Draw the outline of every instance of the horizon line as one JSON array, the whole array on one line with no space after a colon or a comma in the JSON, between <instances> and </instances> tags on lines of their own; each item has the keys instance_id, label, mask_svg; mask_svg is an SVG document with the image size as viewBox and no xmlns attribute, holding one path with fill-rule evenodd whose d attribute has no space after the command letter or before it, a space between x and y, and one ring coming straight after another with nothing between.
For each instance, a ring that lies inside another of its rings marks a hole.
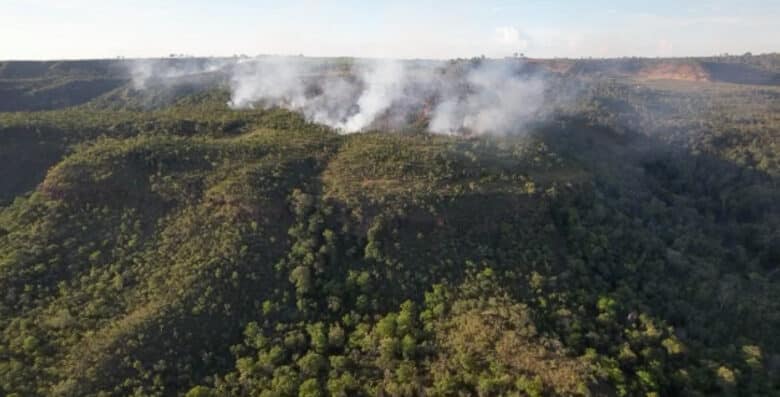
<instances>
[{"instance_id":1,"label":"horizon line","mask_svg":"<svg viewBox=\"0 0 780 397\"><path fill-rule=\"evenodd\" d=\"M225 59L253 59L267 57L294 58L323 59L347 59L358 60L362 59L377 60L422 61L436 61L443 62L457 60L481 59L494 60L521 59L535 61L547 61L551 60L564 61L597 60L651 59L660 59L677 60L703 58L720 58L754 56L775 56L780 55L780 51L757 53L747 51L741 54L726 53L705 55L668 56L652 56L630 55L603 57L593 56L571 57L535 57L523 55L519 56L509 55L502 57L491 57L480 54L470 57L436 58L404 57L381 57L345 55L335 56L317 56L301 54L265 54L249 55L245 54L219 55L170 54L166 56L150 56L128 57L119 55L115 57L55 58L8 58L0 59L0 62L67 62L90 61L121 61L144 60Z\"/></svg>"}]
</instances>

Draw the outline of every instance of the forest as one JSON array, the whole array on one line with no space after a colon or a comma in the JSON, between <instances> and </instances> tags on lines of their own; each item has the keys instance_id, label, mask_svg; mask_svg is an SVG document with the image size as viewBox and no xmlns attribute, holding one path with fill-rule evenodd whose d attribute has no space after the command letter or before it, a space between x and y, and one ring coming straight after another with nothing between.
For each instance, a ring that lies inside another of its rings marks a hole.
<instances>
[{"instance_id":1,"label":"forest","mask_svg":"<svg viewBox=\"0 0 780 397\"><path fill-rule=\"evenodd\" d=\"M119 61L0 62L0 395L5 396L628 396L780 396L780 55L748 55L711 58L579 60L460 59L433 65L445 78L484 62L522 63L519 73L543 74L549 92L576 92L575 100L556 101L515 134L433 134L425 108L399 126L381 121L350 135L282 106L232 107L229 79L211 71L140 89ZM316 73L350 73L350 59L335 59ZM200 60L160 60L170 68Z\"/></svg>"}]
</instances>

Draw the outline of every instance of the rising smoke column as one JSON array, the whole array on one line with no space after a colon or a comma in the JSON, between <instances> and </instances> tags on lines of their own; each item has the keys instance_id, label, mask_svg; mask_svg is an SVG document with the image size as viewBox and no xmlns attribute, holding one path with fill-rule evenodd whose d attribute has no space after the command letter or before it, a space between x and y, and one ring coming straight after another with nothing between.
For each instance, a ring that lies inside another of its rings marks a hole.
<instances>
[{"instance_id":1,"label":"rising smoke column","mask_svg":"<svg viewBox=\"0 0 780 397\"><path fill-rule=\"evenodd\" d=\"M517 69L518 63L508 61L500 62L483 61L468 69L464 77L465 87L458 87L458 81L451 82L444 88L445 92L441 100L432 112L429 128L431 132L443 134L460 134L465 133L477 135L490 134L500 135L518 133L526 123L530 121L543 105L545 98L545 84L541 78L521 75Z\"/></svg>"},{"instance_id":2,"label":"rising smoke column","mask_svg":"<svg viewBox=\"0 0 780 397\"><path fill-rule=\"evenodd\" d=\"M263 108L280 107L301 112L310 121L325 124L346 133L361 131L368 127L380 113L386 110L402 95L405 83L403 62L390 60L356 61L347 73L335 71L325 63L314 63L298 58L270 57L239 64L231 78L231 108L246 108L258 106Z\"/></svg>"},{"instance_id":3,"label":"rising smoke column","mask_svg":"<svg viewBox=\"0 0 780 397\"><path fill-rule=\"evenodd\" d=\"M402 62L393 60L382 60L380 61L365 62L359 65L361 78L365 83L365 87L357 102L357 112L349 117L339 128L347 132L354 132L363 130L373 122L381 112L385 111L391 107L395 101L403 96L405 82L405 70Z\"/></svg>"},{"instance_id":4,"label":"rising smoke column","mask_svg":"<svg viewBox=\"0 0 780 397\"><path fill-rule=\"evenodd\" d=\"M454 135L513 134L521 133L524 126L539 115L545 103L545 80L537 75L520 72L523 62L516 60L487 60L420 63L392 60L318 60L300 57L259 57L250 59L202 62L191 65L184 63L138 63L133 73L142 88L151 80L171 80L194 74L217 70L228 75L231 98L228 105L235 109L279 107L302 113L308 121L327 125L343 133L364 131L377 125L378 120L391 127L401 127L424 110L429 119L428 130L433 133Z\"/></svg>"},{"instance_id":5,"label":"rising smoke column","mask_svg":"<svg viewBox=\"0 0 780 397\"><path fill-rule=\"evenodd\" d=\"M252 108L256 106L265 107L282 107L300 111L305 105L306 101L304 77L307 73L307 66L299 62L291 62L281 58L272 57L238 63L233 70L230 81L231 95L230 106L234 108Z\"/></svg>"}]
</instances>

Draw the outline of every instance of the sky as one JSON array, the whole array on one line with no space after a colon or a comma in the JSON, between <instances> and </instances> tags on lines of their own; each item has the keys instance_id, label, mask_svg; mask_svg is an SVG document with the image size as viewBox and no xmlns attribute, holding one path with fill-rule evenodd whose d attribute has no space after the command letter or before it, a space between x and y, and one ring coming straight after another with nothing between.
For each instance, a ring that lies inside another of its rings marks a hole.
<instances>
[{"instance_id":1,"label":"sky","mask_svg":"<svg viewBox=\"0 0 780 397\"><path fill-rule=\"evenodd\" d=\"M473 56L504 57L518 53L541 58L565 57L678 56L780 52L780 0L656 0L650 1L564 0L552 1L530 0L387 0L292 0L280 1L258 0L145 0L125 1L103 0L0 0L0 59L57 59L139 57L163 57L175 54L206 56L258 55L262 54L396 58L429 58L442 59Z\"/></svg>"}]
</instances>

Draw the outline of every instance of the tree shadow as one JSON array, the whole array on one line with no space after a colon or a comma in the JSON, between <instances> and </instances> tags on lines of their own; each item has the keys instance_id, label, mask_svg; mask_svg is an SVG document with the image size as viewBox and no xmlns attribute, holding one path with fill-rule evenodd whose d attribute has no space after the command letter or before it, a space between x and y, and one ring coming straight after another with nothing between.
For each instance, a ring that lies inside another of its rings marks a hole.
<instances>
[{"instance_id":1,"label":"tree shadow","mask_svg":"<svg viewBox=\"0 0 780 397\"><path fill-rule=\"evenodd\" d=\"M584 273L591 272L603 283L584 287L596 292L623 294L628 304L653 313L666 320L691 341L711 347L721 347L738 340L756 342L775 353L780 346L772 335L780 324L779 305L775 302L780 293L778 270L780 266L780 193L776 180L770 174L706 153L695 153L685 147L666 141L663 136L652 136L628 129L595 124L582 117L561 117L539 127L533 135L564 156L576 160L592 177L593 191L591 199L563 199L561 206L577 208L581 227L608 236L605 252L599 252L595 245L584 246L570 238L566 248L567 259L585 261ZM558 222L559 233L572 235L570 223ZM584 274L592 281L592 274Z\"/></svg>"}]
</instances>

